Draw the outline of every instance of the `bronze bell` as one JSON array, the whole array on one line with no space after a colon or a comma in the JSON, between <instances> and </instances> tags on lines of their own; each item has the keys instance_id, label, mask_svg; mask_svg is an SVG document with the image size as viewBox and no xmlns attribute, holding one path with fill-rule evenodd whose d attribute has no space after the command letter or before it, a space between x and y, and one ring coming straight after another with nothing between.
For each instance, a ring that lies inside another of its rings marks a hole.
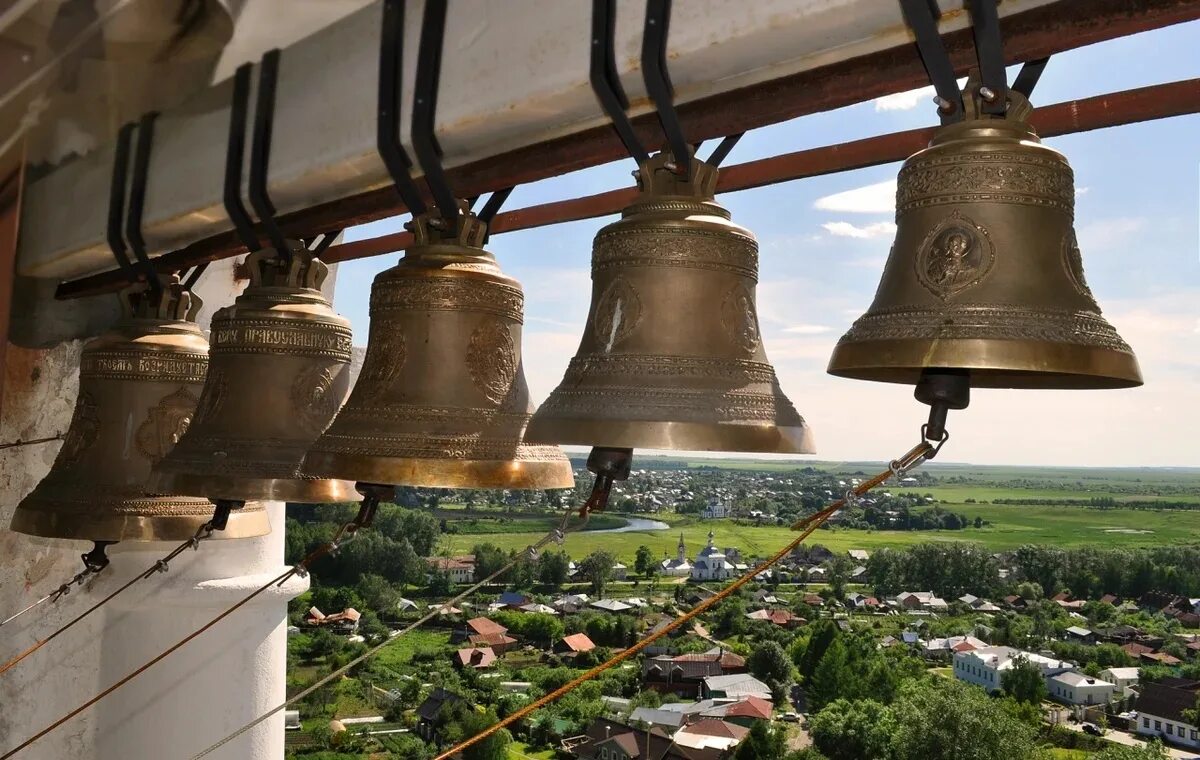
<instances>
[{"instance_id":1,"label":"bronze bell","mask_svg":"<svg viewBox=\"0 0 1200 760\"><path fill-rule=\"evenodd\" d=\"M102 541L185 540L213 517L214 505L202 498L146 495L151 467L166 456L190 424L208 366L208 345L194 319L201 302L172 278L157 297L140 284L120 293L125 316L111 331L92 340L84 347L81 358L79 392L71 422L51 471L17 507L10 527L15 531L45 537ZM213 534L214 538L252 537L269 533L269 520L261 505L251 503L230 515L226 528Z\"/></svg>"},{"instance_id":2,"label":"bronze bell","mask_svg":"<svg viewBox=\"0 0 1200 760\"><path fill-rule=\"evenodd\" d=\"M896 205L897 234L872 305L837 344L827 368L830 373L848 378L915 384L924 372L946 370L967 373L971 386L1013 388L1123 388L1143 383L1134 353L1102 315L1086 282L1073 224L1074 182L1071 167L1059 152L1042 144L1027 120L1032 109L1022 94L1010 89L1007 115L990 119L981 115L978 82L971 82L963 96L968 119L938 128L929 146L906 160L899 174Z\"/></svg>"},{"instance_id":3,"label":"bronze bell","mask_svg":"<svg viewBox=\"0 0 1200 760\"><path fill-rule=\"evenodd\" d=\"M174 450L157 465L151 485L165 493L182 493L217 500L274 500L305 503L356 501L360 498L350 482L302 476L299 469L305 453L333 419L349 390L352 337L349 321L335 313L320 289L329 268L297 242L290 246L290 257L279 257L273 248L253 252L245 262L251 282L233 304L217 311L212 320L211 367L200 398L194 422Z\"/></svg>"},{"instance_id":4,"label":"bronze bell","mask_svg":"<svg viewBox=\"0 0 1200 760\"><path fill-rule=\"evenodd\" d=\"M622 219L600 230L593 246L591 306L583 338L561 384L535 414L527 436L530 441L591 445L601 447L796 453L814 453L811 430L783 393L763 348L756 312L758 245L752 233L730 221L730 213L714 201L718 170L693 158L689 178L680 177L666 153L650 158L637 173L641 196L623 212Z\"/></svg>"},{"instance_id":5,"label":"bronze bell","mask_svg":"<svg viewBox=\"0 0 1200 760\"><path fill-rule=\"evenodd\" d=\"M532 411L521 360L522 290L518 282L502 274L493 256L482 248L487 226L464 209L455 236L436 230L441 221L433 212L414 219L415 242L398 265L378 275L372 286L370 333L362 371L348 401L305 459L304 472L368 483L442 487L530 489L569 488L574 481L567 457L556 446L534 446L523 442L522 435Z\"/></svg>"}]
</instances>

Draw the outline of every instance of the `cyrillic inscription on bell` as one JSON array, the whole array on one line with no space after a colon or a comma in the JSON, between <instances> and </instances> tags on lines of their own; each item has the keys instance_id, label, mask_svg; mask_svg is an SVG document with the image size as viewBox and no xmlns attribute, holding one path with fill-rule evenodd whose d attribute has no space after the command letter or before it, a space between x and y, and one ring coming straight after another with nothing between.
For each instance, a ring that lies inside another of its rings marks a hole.
<instances>
[{"instance_id":1,"label":"cyrillic inscription on bell","mask_svg":"<svg viewBox=\"0 0 1200 760\"><path fill-rule=\"evenodd\" d=\"M573 478L568 460L557 446L525 444L522 436L532 411L521 361L522 289L517 281L502 274L493 256L481 248L486 227L475 217L464 210L456 237L443 236L431 226L440 222L433 214L414 220L416 243L396 266L378 275L372 286L370 334L362 371L346 405L306 458L304 470L314 475L345 478L370 483L449 487L540 489L572 487Z\"/></svg>"},{"instance_id":2,"label":"cyrillic inscription on bell","mask_svg":"<svg viewBox=\"0 0 1200 760\"><path fill-rule=\"evenodd\" d=\"M233 304L217 311L212 320L211 366L193 423L174 450L157 465L152 485L166 493L179 493L228 500L277 500L295 502L329 502L359 500L351 482L301 476L300 464L309 447L330 423L348 393L352 335L348 321L335 313L320 289L329 268L297 242L285 259L269 248L251 254L244 263L250 274L250 284Z\"/></svg>"},{"instance_id":3,"label":"cyrillic inscription on bell","mask_svg":"<svg viewBox=\"0 0 1200 760\"><path fill-rule=\"evenodd\" d=\"M669 155L659 154L640 168L641 197L623 212L622 219L603 228L595 237L592 262L592 303L583 338L563 380L535 415L528 434L529 440L611 447L763 452L814 453L811 431L782 391L762 344L755 299L758 270L758 246L751 232L731 222L729 213L714 201L717 169L694 159L688 181L668 167Z\"/></svg>"},{"instance_id":4,"label":"cyrillic inscription on bell","mask_svg":"<svg viewBox=\"0 0 1200 760\"><path fill-rule=\"evenodd\" d=\"M208 345L194 320L201 302L174 279L166 283L160 299L139 285L120 293L125 315L112 330L90 341L83 349L75 411L59 453L49 473L16 509L11 527L18 532L47 537L101 541L184 540L213 516L213 506L207 499L172 496L149 496L147 487L152 465L162 460L191 425L208 364ZM271 526L260 504L251 503L232 514L225 530L212 533L213 539L265 535Z\"/></svg>"},{"instance_id":5,"label":"cyrillic inscription on bell","mask_svg":"<svg viewBox=\"0 0 1200 760\"><path fill-rule=\"evenodd\" d=\"M829 362L829 373L846 377L913 384L925 369L969 370L971 386L1025 388L1115 388L1141 385L1141 374L1131 349L1102 315L1086 282L1074 227L1074 176L1064 156L1043 144L1027 121L1031 108L1022 95L1012 89L1006 117L988 118L980 115L977 83L970 82L964 96L968 119L939 128L928 147L908 158L899 173L896 204L897 235L872 305L840 340Z\"/></svg>"}]
</instances>

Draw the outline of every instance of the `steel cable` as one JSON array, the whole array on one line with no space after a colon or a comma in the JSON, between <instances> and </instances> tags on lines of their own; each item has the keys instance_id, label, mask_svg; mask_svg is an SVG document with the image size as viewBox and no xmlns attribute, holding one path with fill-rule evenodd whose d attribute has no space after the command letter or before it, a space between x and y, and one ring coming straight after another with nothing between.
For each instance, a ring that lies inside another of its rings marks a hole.
<instances>
[{"instance_id":1,"label":"steel cable","mask_svg":"<svg viewBox=\"0 0 1200 760\"><path fill-rule=\"evenodd\" d=\"M436 756L433 760L446 760L480 742L556 700L643 650L659 639L684 625L715 606L787 556L830 517L846 505L847 496L835 501L824 509L797 522L791 529L802 531L800 535L770 557L738 578L712 597L701 602L687 612L680 615L667 625L649 634L634 644L555 690L506 717L495 724ZM861 496L894 476L917 466L936 450L933 445L923 441L898 460L891 463L888 469L847 492L847 495Z\"/></svg>"}]
</instances>

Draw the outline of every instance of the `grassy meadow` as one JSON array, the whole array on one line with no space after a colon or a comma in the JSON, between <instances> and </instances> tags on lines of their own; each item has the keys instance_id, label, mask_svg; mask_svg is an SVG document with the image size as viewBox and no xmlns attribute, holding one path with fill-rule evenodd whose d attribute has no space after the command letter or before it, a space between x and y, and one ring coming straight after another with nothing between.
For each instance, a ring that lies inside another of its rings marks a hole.
<instances>
[{"instance_id":1,"label":"grassy meadow","mask_svg":"<svg viewBox=\"0 0 1200 760\"><path fill-rule=\"evenodd\" d=\"M995 499L1071 499L1112 498L1118 502L1167 500L1200 503L1200 469L999 467L939 464L933 471L940 480L958 476L970 482L915 488L922 494L931 493L944 509L987 521L987 526L953 531L871 531L836 528L819 530L810 540L836 550L899 547L927 541L973 541L999 552L1027 543L1063 545L1142 546L1200 542L1200 510L1096 509L1080 506L993 504ZM681 532L691 557L706 543L709 530L715 531L718 546L737 546L745 554L763 555L779 549L795 537L787 527L740 525L731 520L703 521L673 514L642 515L671 524L671 530L618 533L576 532L567 537L566 548L576 559L596 550L607 550L629 565L639 545L646 545L659 557L673 556ZM750 460L705 460L689 461L689 467L714 467L779 473L807 466L846 473L876 471L878 463L757 462ZM544 534L514 524L509 531L485 535L454 535L445 537L446 548L453 552L467 552L475 544L486 540L505 549L521 549Z\"/></svg>"}]
</instances>

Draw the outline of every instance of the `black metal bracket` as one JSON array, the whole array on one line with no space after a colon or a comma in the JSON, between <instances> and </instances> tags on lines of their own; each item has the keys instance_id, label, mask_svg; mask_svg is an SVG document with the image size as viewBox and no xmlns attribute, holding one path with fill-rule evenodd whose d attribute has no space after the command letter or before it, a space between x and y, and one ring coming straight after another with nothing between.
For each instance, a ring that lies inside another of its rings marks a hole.
<instances>
[{"instance_id":1,"label":"black metal bracket","mask_svg":"<svg viewBox=\"0 0 1200 760\"><path fill-rule=\"evenodd\" d=\"M918 52L924 67L937 94L938 111L943 125L964 119L964 108L953 65L943 44L936 24L940 14L935 0L900 0L905 21L915 35Z\"/></svg>"},{"instance_id":2,"label":"black metal bracket","mask_svg":"<svg viewBox=\"0 0 1200 760\"><path fill-rule=\"evenodd\" d=\"M960 410L968 407L970 399L970 375L968 369L930 368L923 371L914 390L914 397L919 401L930 406L928 422L922 427L922 436L925 440L937 442L938 450L949 436L945 426L949 410ZM926 458L933 458L937 449Z\"/></svg>"},{"instance_id":3,"label":"black metal bracket","mask_svg":"<svg viewBox=\"0 0 1200 760\"><path fill-rule=\"evenodd\" d=\"M629 104L618 76L615 59L615 34L616 0L593 0L592 39L590 62L590 81L592 89L603 109L612 121L614 129L632 158L640 165L648 159L648 153L638 138L626 113Z\"/></svg>"},{"instance_id":4,"label":"black metal bracket","mask_svg":"<svg viewBox=\"0 0 1200 760\"><path fill-rule=\"evenodd\" d=\"M1027 98L1031 95L1048 63L1049 56L1024 63L1010 89L1019 93Z\"/></svg>"},{"instance_id":5,"label":"black metal bracket","mask_svg":"<svg viewBox=\"0 0 1200 760\"><path fill-rule=\"evenodd\" d=\"M132 250L138 266L153 295L160 296L163 290L163 283L161 277L148 258L142 227L150 158L157 112L150 112L143 115L138 123L136 148L133 160L133 172L130 183L128 210L125 227L125 236Z\"/></svg>"},{"instance_id":6,"label":"black metal bracket","mask_svg":"<svg viewBox=\"0 0 1200 760\"><path fill-rule=\"evenodd\" d=\"M482 242L485 246L490 239L492 222L499 210L511 194L515 187L509 187L493 192L478 213L477 216L487 227ZM469 205L474 206L473 201Z\"/></svg>"},{"instance_id":7,"label":"black metal bracket","mask_svg":"<svg viewBox=\"0 0 1200 760\"><path fill-rule=\"evenodd\" d=\"M124 272L131 283L136 282L138 278L129 258L122 228L125 216L125 196L131 140L135 125L131 122L122 125L117 134L111 179L106 234L107 243L120 269Z\"/></svg>"},{"instance_id":8,"label":"black metal bracket","mask_svg":"<svg viewBox=\"0 0 1200 760\"><path fill-rule=\"evenodd\" d=\"M647 0L641 60L645 84L656 109L658 117L676 166L675 171L686 180L690 176L691 153L676 111L673 104L674 94L667 66L667 47L668 31L671 12L671 0Z\"/></svg>"},{"instance_id":9,"label":"black metal bracket","mask_svg":"<svg viewBox=\"0 0 1200 760\"><path fill-rule=\"evenodd\" d=\"M241 198L241 181L245 150L245 132L247 124L252 64L246 63L238 67L234 76L223 190L223 204L238 237L248 252L255 252L261 248L252 220Z\"/></svg>"},{"instance_id":10,"label":"black metal bracket","mask_svg":"<svg viewBox=\"0 0 1200 760\"><path fill-rule=\"evenodd\" d=\"M435 133L435 122L447 9L447 0L426 0L421 28L412 123L412 136L413 146L424 173L424 177L439 211L447 233L457 233L460 210L457 200L446 178L443 165L443 154Z\"/></svg>"},{"instance_id":11,"label":"black metal bracket","mask_svg":"<svg viewBox=\"0 0 1200 760\"><path fill-rule=\"evenodd\" d=\"M743 136L744 132L727 136L722 140L705 161L707 163L715 167L719 167ZM699 149L699 143L695 148Z\"/></svg>"},{"instance_id":12,"label":"black metal bracket","mask_svg":"<svg viewBox=\"0 0 1200 760\"><path fill-rule=\"evenodd\" d=\"M269 196L268 187L268 175L280 54L280 49L273 49L264 54L260 66L251 151L248 192L250 201L279 260L285 265L290 263L291 255L287 242L275 219L276 209Z\"/></svg>"},{"instance_id":13,"label":"black metal bracket","mask_svg":"<svg viewBox=\"0 0 1200 760\"><path fill-rule=\"evenodd\" d=\"M997 0L970 0L969 5L981 83L980 90L982 105L981 111L985 114L1002 116L1007 111L1007 82L997 8Z\"/></svg>"},{"instance_id":14,"label":"black metal bracket","mask_svg":"<svg viewBox=\"0 0 1200 760\"><path fill-rule=\"evenodd\" d=\"M399 139L400 109L399 103L402 86L402 69L404 26L404 0L384 0L380 56L377 128L377 149L405 206L415 216L425 213L427 208L417 185L410 174L413 165Z\"/></svg>"},{"instance_id":15,"label":"black metal bracket","mask_svg":"<svg viewBox=\"0 0 1200 760\"><path fill-rule=\"evenodd\" d=\"M631 473L633 454L633 448L594 447L590 452L586 463L587 469L596 475L591 493L580 510L581 517L586 517L592 512L602 512L606 509L614 482L627 480Z\"/></svg>"}]
</instances>

